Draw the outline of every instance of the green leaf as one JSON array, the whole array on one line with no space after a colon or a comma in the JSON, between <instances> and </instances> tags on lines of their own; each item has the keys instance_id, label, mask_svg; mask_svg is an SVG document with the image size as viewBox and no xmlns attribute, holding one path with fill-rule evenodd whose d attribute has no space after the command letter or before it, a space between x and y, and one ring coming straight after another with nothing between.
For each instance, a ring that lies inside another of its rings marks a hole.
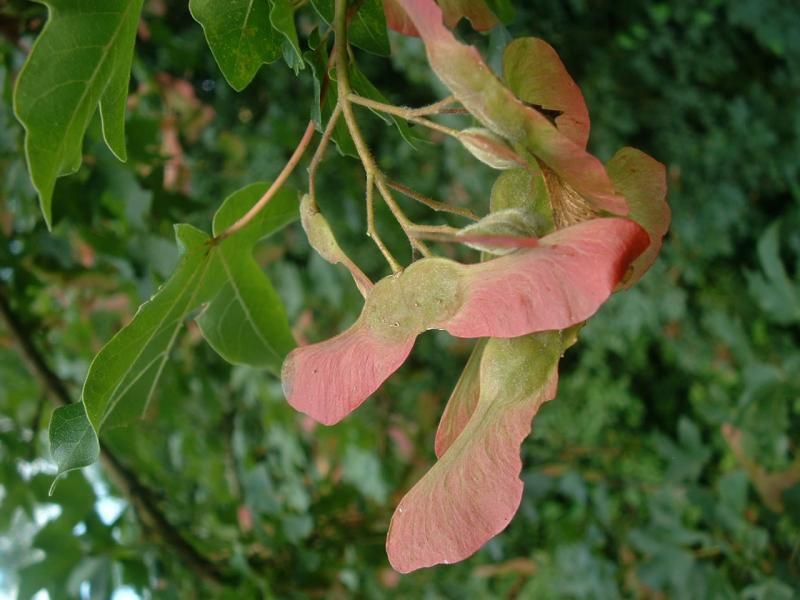
<instances>
[{"instance_id":1,"label":"green leaf","mask_svg":"<svg viewBox=\"0 0 800 600\"><path fill-rule=\"evenodd\" d=\"M56 178L77 171L82 161L82 143L85 132L99 105L104 138L111 151L122 161L126 160L124 117L136 33L143 0L108 0L90 2L83 0L48 0L49 19L33 48L18 78L14 96L14 111L26 130L25 151L32 182L39 195L42 212L49 227L52 219L51 203Z\"/></svg>"},{"instance_id":2,"label":"green leaf","mask_svg":"<svg viewBox=\"0 0 800 600\"><path fill-rule=\"evenodd\" d=\"M297 193L285 188L276 194L267 206L245 227L217 244L205 233L189 225L182 224L175 227L181 258L174 272L150 300L141 305L131 322L114 336L101 350L91 364L83 390L81 413L89 416L82 430L96 444L100 429L127 424L144 413L156 391L161 374L179 333L187 317L204 303L211 303L202 318L202 329L210 344L229 361L266 366L277 372L285 355L295 346L283 305L274 289L253 258L253 246L260 239L277 231L299 216ZM228 197L214 217L214 233L219 234L245 214L267 190L269 183L261 182L250 185ZM57 429L51 427L53 453L59 463L74 469L91 463L86 453L74 453L75 437L56 436Z\"/></svg>"},{"instance_id":3,"label":"green leaf","mask_svg":"<svg viewBox=\"0 0 800 600\"><path fill-rule=\"evenodd\" d=\"M389 56L391 52L388 36L387 25L381 0L364 0L351 21L348 29L348 33L353 44L366 51L381 56Z\"/></svg>"},{"instance_id":4,"label":"green leaf","mask_svg":"<svg viewBox=\"0 0 800 600\"><path fill-rule=\"evenodd\" d=\"M213 296L221 286L221 269L211 250L209 235L189 225L177 225L174 230L183 255L174 273L152 298L140 307L131 323L115 335L101 350L91 364L83 390L83 401L94 429L99 432L103 425L113 426L125 424L145 412L154 392L170 351L188 314Z\"/></svg>"},{"instance_id":5,"label":"green leaf","mask_svg":"<svg viewBox=\"0 0 800 600\"><path fill-rule=\"evenodd\" d=\"M49 494L52 495L59 478L68 471L85 467L95 462L99 455L99 443L82 403L75 403L56 409L53 413L49 429L49 436L52 456L58 467L58 473L50 488Z\"/></svg>"},{"instance_id":6,"label":"green leaf","mask_svg":"<svg viewBox=\"0 0 800 600\"><path fill-rule=\"evenodd\" d=\"M272 24L276 31L283 35L287 43L282 44L284 58L287 63L296 73L303 68L303 55L298 39L294 16L295 10L294 6L290 0L271 0L272 6L269 17Z\"/></svg>"},{"instance_id":7,"label":"green leaf","mask_svg":"<svg viewBox=\"0 0 800 600\"><path fill-rule=\"evenodd\" d=\"M299 217L297 193L285 188L277 193L254 221L235 235L226 239L220 244L218 255L224 278L222 288L197 321L206 340L223 358L232 363L267 367L275 373L279 373L283 359L295 346L285 309L278 294L253 257L253 245L260 239L272 234ZM247 187L230 196L215 215L214 234L219 235L260 199L266 188L262 182Z\"/></svg>"},{"instance_id":8,"label":"green leaf","mask_svg":"<svg viewBox=\"0 0 800 600\"><path fill-rule=\"evenodd\" d=\"M348 40L351 44L368 52L381 56L389 56L391 52L388 36L386 20L382 0L364 0L359 7L357 12L352 16L348 28ZM334 10L334 0L312 0L312 4L324 21L329 24L333 22Z\"/></svg>"},{"instance_id":9,"label":"green leaf","mask_svg":"<svg viewBox=\"0 0 800 600\"><path fill-rule=\"evenodd\" d=\"M349 70L349 76L351 85L354 91L360 96L383 103L389 103L385 96L374 86L358 67L355 63L351 63ZM387 115L378 111L373 111L378 117L388 123L394 123L403 139L414 148L416 148L415 142L419 141L420 137L416 136L405 120L395 116Z\"/></svg>"},{"instance_id":10,"label":"green leaf","mask_svg":"<svg viewBox=\"0 0 800 600\"><path fill-rule=\"evenodd\" d=\"M215 0L190 0L189 8L193 17L203 28L207 42L226 80L235 90L240 91L249 85L262 65L274 62L281 56L281 39L270 23L270 8L267 0L229 0L222 2Z\"/></svg>"},{"instance_id":11,"label":"green leaf","mask_svg":"<svg viewBox=\"0 0 800 600\"><path fill-rule=\"evenodd\" d=\"M779 223L773 223L760 238L757 245L757 252L761 268L764 273L747 273L748 286L750 293L758 303L763 311L777 324L786 325L800 321L800 285L794 283L787 273L780 256L779 235Z\"/></svg>"},{"instance_id":12,"label":"green leaf","mask_svg":"<svg viewBox=\"0 0 800 600\"><path fill-rule=\"evenodd\" d=\"M513 5L512 0L485 0L486 4L489 8L498 18L502 23L507 24L513 21L516 16L516 10Z\"/></svg>"}]
</instances>

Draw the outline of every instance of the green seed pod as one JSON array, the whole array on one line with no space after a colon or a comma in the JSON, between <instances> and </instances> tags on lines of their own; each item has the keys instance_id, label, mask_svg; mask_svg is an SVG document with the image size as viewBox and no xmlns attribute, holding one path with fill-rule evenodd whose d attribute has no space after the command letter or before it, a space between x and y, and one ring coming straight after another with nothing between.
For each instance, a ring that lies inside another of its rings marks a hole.
<instances>
[{"instance_id":1,"label":"green seed pod","mask_svg":"<svg viewBox=\"0 0 800 600\"><path fill-rule=\"evenodd\" d=\"M525 165L525 163L501 137L485 128L468 128L460 132L458 139L467 150L480 161L495 169L506 170Z\"/></svg>"}]
</instances>

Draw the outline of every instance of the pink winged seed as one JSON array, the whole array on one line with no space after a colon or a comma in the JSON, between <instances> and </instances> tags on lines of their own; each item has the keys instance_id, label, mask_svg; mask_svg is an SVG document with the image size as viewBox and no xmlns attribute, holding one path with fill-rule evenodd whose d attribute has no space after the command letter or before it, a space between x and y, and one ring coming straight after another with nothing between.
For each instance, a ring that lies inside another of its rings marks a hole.
<instances>
[{"instance_id":1,"label":"pink winged seed","mask_svg":"<svg viewBox=\"0 0 800 600\"><path fill-rule=\"evenodd\" d=\"M624 198L617 193L601 162L550 122L545 115L524 103L495 76L475 48L460 43L444 24L442 10L433 0L396 0L416 28L425 44L431 68L467 110L486 127L513 143L520 144L546 164L599 210L606 210L617 215L627 215L628 208Z\"/></svg>"},{"instance_id":2,"label":"pink winged seed","mask_svg":"<svg viewBox=\"0 0 800 600\"><path fill-rule=\"evenodd\" d=\"M403 341L391 343L376 336L368 327L360 325L361 319L344 332L329 340L295 349L285 360L282 371L283 392L291 406L324 425L332 425L340 421L378 389L382 383L404 363L414 345L415 335Z\"/></svg>"},{"instance_id":3,"label":"pink winged seed","mask_svg":"<svg viewBox=\"0 0 800 600\"><path fill-rule=\"evenodd\" d=\"M486 339L481 339L474 348L460 377L455 386L446 406L438 426L435 438L435 455L440 459L457 438L466 426L476 407L480 396L480 364L486 342Z\"/></svg>"},{"instance_id":4,"label":"pink winged seed","mask_svg":"<svg viewBox=\"0 0 800 600\"><path fill-rule=\"evenodd\" d=\"M443 329L457 337L515 337L536 332L567 328L592 316L612 293L631 263L649 244L648 236L640 226L628 219L604 218L577 224L541 238L538 244L483 263L462 265L443 259L423 259L415 263L417 274L425 264L446 264L461 291L459 302L449 316L434 322L419 322L399 337L383 335L370 326L366 310L355 324L343 333L329 340L295 349L285 360L282 376L285 395L292 406L324 424L335 424L366 400L406 359L418 334L428 329ZM413 297L414 308L405 307L417 314L432 314L424 304L426 297L413 288L420 285L419 279L410 278L410 270L392 279L394 298ZM519 245L528 246L531 239L522 237Z\"/></svg>"},{"instance_id":5,"label":"pink winged seed","mask_svg":"<svg viewBox=\"0 0 800 600\"><path fill-rule=\"evenodd\" d=\"M631 268L632 273L624 282L624 287L629 288L639 280L655 261L660 251L664 237L668 231L671 220L671 210L666 200L667 192L666 170L664 165L643 152L633 148L626 147L619 150L606 165L609 174L618 190L625 195L630 208L629 218L635 221L646 230L650 238L650 246L634 262Z\"/></svg>"},{"instance_id":6,"label":"pink winged seed","mask_svg":"<svg viewBox=\"0 0 800 600\"><path fill-rule=\"evenodd\" d=\"M649 246L649 237L639 225L627 219L608 218L591 220L560 230L541 239L537 247L520 251L489 261L465 267L467 295L461 309L442 327L455 337L514 337L534 332L567 328L592 316L611 294L626 272L630 263Z\"/></svg>"},{"instance_id":7,"label":"pink winged seed","mask_svg":"<svg viewBox=\"0 0 800 600\"><path fill-rule=\"evenodd\" d=\"M557 370L553 370L548 382L531 397L507 406L496 398L480 404L464 430L435 465L402 499L393 516L387 538L387 554L394 569L402 573L443 563L447 564L461 561L474 553L490 539L505 529L517 511L522 497L523 483L519 478L521 470L520 446L530 433L532 420L542 404L555 396L558 381Z\"/></svg>"},{"instance_id":8,"label":"pink winged seed","mask_svg":"<svg viewBox=\"0 0 800 600\"><path fill-rule=\"evenodd\" d=\"M503 68L506 84L524 102L540 106L544 109L560 113L555 118L556 128L581 147L585 148L589 137L590 125L589 113L580 89L569 74L554 48L543 40L536 38L529 37L513 40L506 48L503 58Z\"/></svg>"}]
</instances>

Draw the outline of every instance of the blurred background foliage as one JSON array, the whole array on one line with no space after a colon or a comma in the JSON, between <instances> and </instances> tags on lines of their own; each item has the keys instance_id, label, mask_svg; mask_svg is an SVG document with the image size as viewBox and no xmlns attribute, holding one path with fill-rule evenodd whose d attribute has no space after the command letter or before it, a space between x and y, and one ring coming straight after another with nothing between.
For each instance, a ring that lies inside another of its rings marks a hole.
<instances>
[{"instance_id":1,"label":"blurred background foliage","mask_svg":"<svg viewBox=\"0 0 800 600\"><path fill-rule=\"evenodd\" d=\"M660 260L637 288L617 296L593 319L564 361L558 398L544 407L523 450L525 493L519 513L505 532L465 563L399 576L389 568L383 548L389 518L399 498L433 462L433 437L440 411L472 346L435 332L422 336L408 363L362 408L336 428L317 427L286 405L277 379L257 370L227 366L190 326L169 363L153 413L139 426L110 432L103 441L120 465L72 473L47 497L53 471L45 432L53 406L44 387L33 377L11 329L0 326L0 597L100 598L269 597L780 599L800 598L800 6L788 0L724 0L652 2L593 0L517 2L516 19L487 36L462 31L496 60L510 36L536 35L554 45L586 96L593 122L591 149L605 160L623 144L639 147L668 165L674 223ZM309 118L314 86L308 68L296 76L279 62L263 70L241 95L227 87L183 1L149 0L140 29L128 113L129 163L118 163L102 143L97 122L89 129L81 171L57 183L53 233L45 230L22 158L22 132L11 111L11 86L45 14L43 5L9 0L0 7L0 291L22 328L76 400L91 357L169 274L177 259L171 224L186 221L208 230L211 216L225 196L247 183L277 174ZM322 340L352 323L362 303L346 273L312 254L297 224L258 248L257 256L277 286L301 340ZM413 149L380 121L361 113L382 166L395 178L437 198L485 212L494 174L450 141L435 137ZM357 162L331 152L321 171L320 204L354 258L373 277L385 274L381 258L364 234L363 176ZM392 61L357 52L360 67L393 102L415 106L442 97L418 41L394 36ZM379 225L398 255L410 257L389 217L379 210ZM444 218L408 204L414 219L441 224ZM297 23L306 34L314 24L307 9Z\"/></svg>"}]
</instances>

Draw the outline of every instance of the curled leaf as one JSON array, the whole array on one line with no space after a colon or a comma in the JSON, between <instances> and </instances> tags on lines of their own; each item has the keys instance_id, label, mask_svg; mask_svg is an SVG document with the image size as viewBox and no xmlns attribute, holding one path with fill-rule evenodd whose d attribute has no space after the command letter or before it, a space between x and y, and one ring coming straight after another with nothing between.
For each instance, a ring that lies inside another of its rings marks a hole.
<instances>
[{"instance_id":1,"label":"curled leaf","mask_svg":"<svg viewBox=\"0 0 800 600\"><path fill-rule=\"evenodd\" d=\"M442 11L433 0L397 0L417 29L425 45L430 65L439 78L452 92L465 108L485 126L512 144L523 148L535 158L542 161L597 209L621 215L626 215L628 209L623 197L617 193L601 162L549 121L545 115L522 101L495 76L475 48L461 44L444 24Z\"/></svg>"},{"instance_id":2,"label":"curled leaf","mask_svg":"<svg viewBox=\"0 0 800 600\"><path fill-rule=\"evenodd\" d=\"M480 364L480 392L474 410L465 427L430 470L404 497L394 513L387 538L387 552L392 566L402 573L437 564L457 562L469 556L506 527L517 510L522 496L520 445L530 432L532 419L542 404L555 396L557 385L557 363L570 338L561 332L546 332L507 340L495 339L487 341Z\"/></svg>"},{"instance_id":3,"label":"curled leaf","mask_svg":"<svg viewBox=\"0 0 800 600\"><path fill-rule=\"evenodd\" d=\"M17 79L14 94L14 111L26 130L25 153L32 182L39 195L42 212L49 228L52 224L51 204L56 178L77 171L82 161L82 146L84 135L93 117L99 110L104 138L109 149L122 161L126 161L125 132L125 110L136 36L143 0L105 0L101 3L55 0L45 0L49 15L46 25L37 39Z\"/></svg>"},{"instance_id":4,"label":"curled leaf","mask_svg":"<svg viewBox=\"0 0 800 600\"><path fill-rule=\"evenodd\" d=\"M624 281L624 287L629 288L639 280L655 261L661 249L663 238L668 230L671 219L671 212L666 200L667 189L666 172L664 165L637 149L626 147L618 151L607 164L607 169L617 189L624 194L630 208L629 218L635 221L648 232L651 244L632 264L630 273Z\"/></svg>"}]
</instances>

